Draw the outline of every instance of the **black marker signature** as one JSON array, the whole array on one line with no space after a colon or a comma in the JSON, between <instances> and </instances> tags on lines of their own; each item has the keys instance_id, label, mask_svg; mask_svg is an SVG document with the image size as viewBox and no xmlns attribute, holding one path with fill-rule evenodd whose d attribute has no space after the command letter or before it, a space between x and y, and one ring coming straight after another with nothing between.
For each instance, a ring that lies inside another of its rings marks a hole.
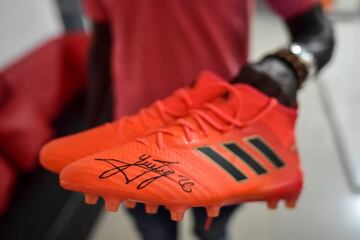
<instances>
[{"instance_id":1,"label":"black marker signature","mask_svg":"<svg viewBox=\"0 0 360 240\"><path fill-rule=\"evenodd\" d=\"M182 175L179 175L180 179L178 182L180 186L181 186L184 191L189 193L192 192L192 186L196 185L195 184L192 180Z\"/></svg>"},{"instance_id":2,"label":"black marker signature","mask_svg":"<svg viewBox=\"0 0 360 240\"><path fill-rule=\"evenodd\" d=\"M103 179L111 177L117 174L122 174L125 179L125 183L128 184L141 177L146 178L138 184L137 189L142 189L148 186L155 181L161 178L166 178L174 182L177 182L184 191L188 193L192 191L192 187L195 183L190 179L182 175L177 175L170 165L179 164L178 162L166 161L152 158L151 155L144 154L139 157L137 161L133 163L129 163L121 160L115 159L106 159L98 158L94 160L106 162L108 164L112 167L99 175L99 178ZM129 168L133 168L135 167L142 169L140 173L130 178L126 172ZM151 174L151 177L147 177L147 176Z\"/></svg>"}]
</instances>

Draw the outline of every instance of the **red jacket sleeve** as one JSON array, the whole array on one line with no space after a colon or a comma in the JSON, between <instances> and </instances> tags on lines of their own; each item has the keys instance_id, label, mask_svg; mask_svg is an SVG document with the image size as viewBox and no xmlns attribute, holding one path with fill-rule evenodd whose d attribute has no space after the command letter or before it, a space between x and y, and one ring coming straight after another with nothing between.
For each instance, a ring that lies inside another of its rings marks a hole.
<instances>
[{"instance_id":1,"label":"red jacket sleeve","mask_svg":"<svg viewBox=\"0 0 360 240\"><path fill-rule=\"evenodd\" d=\"M108 19L107 15L106 10L102 2L102 0L84 0L82 1L85 12L89 17L92 20L96 22L106 22Z\"/></svg>"},{"instance_id":2,"label":"red jacket sleeve","mask_svg":"<svg viewBox=\"0 0 360 240\"><path fill-rule=\"evenodd\" d=\"M267 0L268 3L271 8L280 16L285 19L288 19L303 13L304 12L313 7L317 4L319 4L320 0Z\"/></svg>"}]
</instances>

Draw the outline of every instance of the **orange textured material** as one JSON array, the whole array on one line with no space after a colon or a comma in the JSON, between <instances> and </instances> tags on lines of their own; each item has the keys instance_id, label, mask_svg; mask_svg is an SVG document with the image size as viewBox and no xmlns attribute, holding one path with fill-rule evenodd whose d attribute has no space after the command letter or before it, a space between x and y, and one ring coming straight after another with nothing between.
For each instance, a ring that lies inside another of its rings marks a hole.
<instances>
[{"instance_id":1,"label":"orange textured material","mask_svg":"<svg viewBox=\"0 0 360 240\"><path fill-rule=\"evenodd\" d=\"M229 84L210 72L203 72L199 77L194 87L180 89L169 97L161 101L156 102L148 108L140 110L138 114L131 116L122 118L116 121L76 134L53 140L46 144L42 149L40 153L40 163L47 169L54 172L60 172L63 167L74 161L87 156L119 145L127 141L163 126L188 113L189 109L201 106L205 102L212 100L225 92L226 88Z\"/></svg>"}]
</instances>

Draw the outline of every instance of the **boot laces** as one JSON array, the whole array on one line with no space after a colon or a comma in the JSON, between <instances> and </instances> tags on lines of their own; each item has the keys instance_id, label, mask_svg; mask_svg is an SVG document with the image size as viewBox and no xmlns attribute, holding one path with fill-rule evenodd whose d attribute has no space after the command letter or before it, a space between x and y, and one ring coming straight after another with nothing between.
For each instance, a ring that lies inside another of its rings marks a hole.
<instances>
[{"instance_id":1,"label":"boot laces","mask_svg":"<svg viewBox=\"0 0 360 240\"><path fill-rule=\"evenodd\" d=\"M222 110L214 104L210 103L205 103L201 109L192 109L187 116L190 118L181 118L175 121L174 124L180 126L187 141L192 142L194 138L194 133L199 129L203 133L205 137L209 137L210 133L209 126L221 133L224 133L229 131L235 127L240 128L252 124L260 119L277 105L277 99L271 98L265 107L245 121L244 122L239 120L242 112L243 104L241 93L233 86L229 85L228 87L228 94L233 94L239 107L237 109L236 113L232 116ZM159 148L163 148L166 146L164 140L164 135L177 136L177 135L173 130L166 128L161 128L149 134L156 134L156 140ZM135 140L148 146L149 142L145 138L137 138ZM196 126L188 120L192 119Z\"/></svg>"},{"instance_id":2,"label":"boot laces","mask_svg":"<svg viewBox=\"0 0 360 240\"><path fill-rule=\"evenodd\" d=\"M183 113L173 110L165 105L162 100L158 100L150 107L141 109L138 114L141 122L145 128L151 127L150 126L149 118L154 118L159 117L163 123L167 123L172 119L178 118L183 116ZM184 102L187 108L191 108L194 104L194 103L189 94L189 88L181 88L175 92L175 96L179 98L180 100ZM118 128L121 129L121 125L127 121L131 123L136 123L136 118L133 116L127 116L129 117L124 117L119 120L118 124L119 124Z\"/></svg>"}]
</instances>

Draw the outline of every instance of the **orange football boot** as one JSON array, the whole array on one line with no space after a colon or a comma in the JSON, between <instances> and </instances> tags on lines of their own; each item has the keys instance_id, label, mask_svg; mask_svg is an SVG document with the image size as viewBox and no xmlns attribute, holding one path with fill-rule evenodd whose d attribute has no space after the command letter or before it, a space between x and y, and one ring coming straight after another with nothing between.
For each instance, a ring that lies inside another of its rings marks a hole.
<instances>
[{"instance_id":1,"label":"orange football boot","mask_svg":"<svg viewBox=\"0 0 360 240\"><path fill-rule=\"evenodd\" d=\"M86 202L94 204L99 196L104 197L106 210L115 211L124 199L127 207L133 207L138 202L145 203L147 213L155 213L159 205L163 205L171 211L171 220L182 220L184 212L190 207L205 207L209 217L217 217L221 206L252 201L266 201L269 208L276 208L279 201L284 199L288 207L293 208L301 192L303 180L298 154L295 145L294 129L297 115L296 110L279 104L275 99L266 96L248 85L240 84L229 87L228 93L210 103L206 103L199 109L192 109L188 116L177 120L169 125L141 138L134 140L115 148L92 155L69 165L60 173L60 184L66 189L84 193Z\"/></svg>"},{"instance_id":2,"label":"orange football boot","mask_svg":"<svg viewBox=\"0 0 360 240\"><path fill-rule=\"evenodd\" d=\"M75 134L50 141L41 149L40 156L40 161L43 167L51 171L58 173L67 165L72 162L90 155L119 145L125 142L157 128L165 125L182 116L186 115L191 108L200 106L205 102L210 101L222 94L226 93L226 86L230 85L214 74L209 72L203 72L197 79L196 84L192 87L179 89L174 94L162 101L158 101L149 107L141 110L135 115L128 117L123 117L116 121L109 123Z\"/></svg>"}]
</instances>

